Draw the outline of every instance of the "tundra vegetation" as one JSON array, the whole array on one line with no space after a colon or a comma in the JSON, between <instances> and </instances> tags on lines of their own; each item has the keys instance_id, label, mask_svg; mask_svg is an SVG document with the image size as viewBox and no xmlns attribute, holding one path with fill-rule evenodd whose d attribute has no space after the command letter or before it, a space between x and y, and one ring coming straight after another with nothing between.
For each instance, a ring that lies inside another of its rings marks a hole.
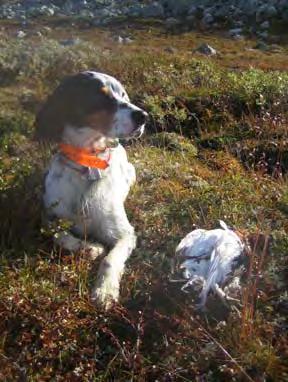
<instances>
[{"instance_id":1,"label":"tundra vegetation","mask_svg":"<svg viewBox=\"0 0 288 382\"><path fill-rule=\"evenodd\" d=\"M0 380L8 381L283 381L288 379L288 353L287 330L288 297L286 288L288 240L287 236L288 194L287 180L288 164L288 93L287 40L284 34L281 44L264 51L255 48L256 40L233 40L223 32L206 33L169 31L158 22L117 23L100 28L82 28L81 24L51 19L31 22L24 36L17 37L18 23L10 21L2 22L0 45L0 202L1 220L0 241L1 261L0 280L1 289L0 304ZM138 246L128 263L121 287L121 301L107 313L91 305L89 298L89 286L93 279L93 267L85 253L70 254L53 248L52 236L68 222L59 222L48 229L43 226L41 201L43 172L55 147L44 147L33 141L33 127L34 117L41 104L64 76L85 69L93 69L113 75L125 85L132 100L148 111L150 118L145 136L139 141L126 143L129 157L136 167L138 180L127 201L128 215L138 234ZM180 284L170 283L175 246L194 227L215 228L219 218L243 232L253 236L252 263L244 283L242 308L229 314L211 299L206 314L197 313L191 296L180 291ZM207 57L194 51L200 43L210 43L218 52L215 56ZM266 252L261 241L266 236L272 240L271 248ZM120 41L119 36L130 37L132 41Z\"/></svg>"}]
</instances>

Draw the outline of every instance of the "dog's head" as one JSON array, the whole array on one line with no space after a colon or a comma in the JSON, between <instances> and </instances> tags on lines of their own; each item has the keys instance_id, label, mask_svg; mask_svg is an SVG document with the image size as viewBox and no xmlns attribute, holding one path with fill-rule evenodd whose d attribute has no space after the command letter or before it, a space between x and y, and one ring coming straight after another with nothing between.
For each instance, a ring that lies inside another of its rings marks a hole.
<instances>
[{"instance_id":1,"label":"dog's head","mask_svg":"<svg viewBox=\"0 0 288 382\"><path fill-rule=\"evenodd\" d=\"M95 137L118 138L123 138L138 137L142 135L147 117L147 113L131 103L127 94L121 83L114 78L105 74L91 71L86 71L67 78L58 86L54 92L48 99L36 117L36 139L53 142L61 142L64 135L69 135L71 143L77 143L84 144L85 140L90 140L95 131Z\"/></svg>"}]
</instances>

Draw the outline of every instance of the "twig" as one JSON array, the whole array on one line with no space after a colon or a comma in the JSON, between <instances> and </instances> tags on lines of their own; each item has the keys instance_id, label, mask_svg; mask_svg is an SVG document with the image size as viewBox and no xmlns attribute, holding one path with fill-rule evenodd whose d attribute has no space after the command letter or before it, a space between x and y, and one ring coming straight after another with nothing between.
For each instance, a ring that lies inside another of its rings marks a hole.
<instances>
[{"instance_id":1,"label":"twig","mask_svg":"<svg viewBox=\"0 0 288 382\"><path fill-rule=\"evenodd\" d=\"M235 365L242 373L247 379L247 380L251 382L255 382L246 372L243 368L230 354L219 341L214 338L202 325L198 322L199 325L208 338L214 342L220 349Z\"/></svg>"}]
</instances>

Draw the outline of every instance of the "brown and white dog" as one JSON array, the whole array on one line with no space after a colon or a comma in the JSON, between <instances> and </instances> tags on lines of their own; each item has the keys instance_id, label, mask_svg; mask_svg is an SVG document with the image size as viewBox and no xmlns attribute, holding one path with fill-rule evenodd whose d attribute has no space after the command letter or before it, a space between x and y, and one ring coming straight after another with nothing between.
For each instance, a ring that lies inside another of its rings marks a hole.
<instances>
[{"instance_id":1,"label":"brown and white dog","mask_svg":"<svg viewBox=\"0 0 288 382\"><path fill-rule=\"evenodd\" d=\"M108 75L91 71L86 71L65 79L48 99L36 118L36 136L39 140L59 143L60 150L52 159L45 178L44 204L49 218L61 218L73 223L70 232L64 232L56 238L57 243L70 251L89 250L96 256L103 251L103 245L110 250L100 265L95 286L92 291L92 300L99 302L106 307L119 296L119 285L126 261L135 247L136 237L126 215L124 203L131 186L135 181L135 170L132 164L128 162L125 149L118 142L118 138L127 138L138 137L142 135L147 117L147 113L131 103L125 90L118 80Z\"/></svg>"}]
</instances>

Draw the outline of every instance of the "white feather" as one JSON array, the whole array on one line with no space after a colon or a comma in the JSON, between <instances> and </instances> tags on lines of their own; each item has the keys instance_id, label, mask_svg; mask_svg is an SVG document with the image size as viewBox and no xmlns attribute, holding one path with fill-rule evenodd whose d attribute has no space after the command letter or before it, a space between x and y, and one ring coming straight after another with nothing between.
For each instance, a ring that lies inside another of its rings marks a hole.
<instances>
[{"instance_id":1,"label":"white feather","mask_svg":"<svg viewBox=\"0 0 288 382\"><path fill-rule=\"evenodd\" d=\"M193 286L194 280L201 278L204 280L202 289L199 296L201 300L200 305L205 306L209 292L223 286L227 282L228 276L232 274L236 266L238 261L243 253L244 245L236 233L229 229L225 222L220 221L221 229L208 230L200 229L191 232L181 241L176 249L176 255L179 256L181 263L180 267L183 271L183 277L189 281L184 285L184 289L189 286Z\"/></svg>"}]
</instances>

